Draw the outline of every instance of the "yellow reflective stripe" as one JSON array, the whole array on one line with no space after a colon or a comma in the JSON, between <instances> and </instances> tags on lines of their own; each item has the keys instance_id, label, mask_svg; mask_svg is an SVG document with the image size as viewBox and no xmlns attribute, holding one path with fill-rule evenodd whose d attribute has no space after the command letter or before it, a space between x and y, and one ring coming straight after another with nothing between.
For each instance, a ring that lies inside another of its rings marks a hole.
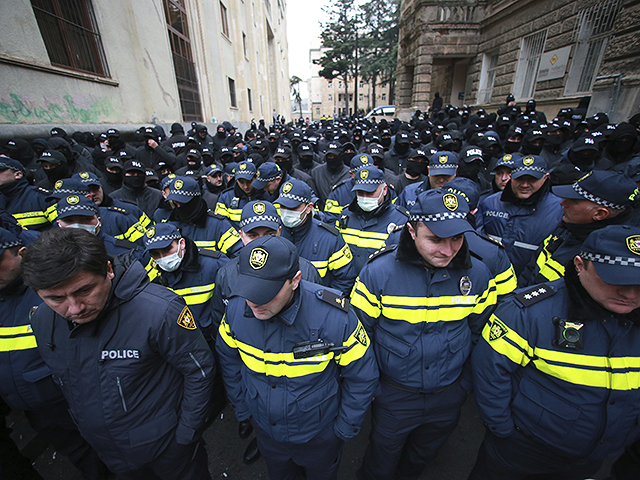
<instances>
[{"instance_id":1,"label":"yellow reflective stripe","mask_svg":"<svg viewBox=\"0 0 640 480\"><path fill-rule=\"evenodd\" d=\"M193 242L199 247L204 248L208 248L214 250L216 250L216 243L218 242L213 241L197 240Z\"/></svg>"},{"instance_id":2,"label":"yellow reflective stripe","mask_svg":"<svg viewBox=\"0 0 640 480\"><path fill-rule=\"evenodd\" d=\"M54 203L46 209L45 214L45 215L48 219L49 222L53 223L53 221L57 219L58 214L57 209L57 203Z\"/></svg>"},{"instance_id":3,"label":"yellow reflective stripe","mask_svg":"<svg viewBox=\"0 0 640 480\"><path fill-rule=\"evenodd\" d=\"M347 244L345 244L340 250L331 255L328 261L328 268L331 270L337 270L349 264L353 256Z\"/></svg>"},{"instance_id":4,"label":"yellow reflective stripe","mask_svg":"<svg viewBox=\"0 0 640 480\"><path fill-rule=\"evenodd\" d=\"M138 222L134 223L127 231L122 234L115 237L115 238L119 238L134 242L143 237L146 232L147 228L151 223L151 221L147 215L143 213L143 215L139 218Z\"/></svg>"},{"instance_id":5,"label":"yellow reflective stripe","mask_svg":"<svg viewBox=\"0 0 640 480\"><path fill-rule=\"evenodd\" d=\"M215 287L215 284L211 284L207 285L184 288L182 289L176 289L168 288L175 293L183 297L187 305L194 305L201 304L205 303L211 299L213 295L213 291Z\"/></svg>"},{"instance_id":6,"label":"yellow reflective stripe","mask_svg":"<svg viewBox=\"0 0 640 480\"><path fill-rule=\"evenodd\" d=\"M483 329L482 336L487 343L497 352L505 356L514 363L524 367L529 363L533 355L533 349L529 346L528 342L524 339L516 332L509 328L507 333L503 336L490 341L491 330L496 319L501 322L498 317L492 314L489 320Z\"/></svg>"},{"instance_id":7,"label":"yellow reflective stripe","mask_svg":"<svg viewBox=\"0 0 640 480\"><path fill-rule=\"evenodd\" d=\"M236 222L240 222L241 220L242 209L237 209L227 208L227 218L228 218L232 221Z\"/></svg>"},{"instance_id":8,"label":"yellow reflective stripe","mask_svg":"<svg viewBox=\"0 0 640 480\"><path fill-rule=\"evenodd\" d=\"M34 333L30 324L28 325L17 326L11 327L0 327L0 338L5 337L18 335L30 333Z\"/></svg>"},{"instance_id":9,"label":"yellow reflective stripe","mask_svg":"<svg viewBox=\"0 0 640 480\"><path fill-rule=\"evenodd\" d=\"M8 338L0 337L0 352L5 352L23 350L31 349L37 347L36 337L32 334L27 336L17 337Z\"/></svg>"},{"instance_id":10,"label":"yellow reflective stripe","mask_svg":"<svg viewBox=\"0 0 640 480\"><path fill-rule=\"evenodd\" d=\"M381 305L376 296L369 292L366 285L357 277L352 293L350 301L352 306L359 309L372 318L378 318L381 313Z\"/></svg>"},{"instance_id":11,"label":"yellow reflective stripe","mask_svg":"<svg viewBox=\"0 0 640 480\"><path fill-rule=\"evenodd\" d=\"M329 213L340 214L342 211L344 207L339 205L339 203L335 200L331 199L327 199L325 205L324 211Z\"/></svg>"},{"instance_id":12,"label":"yellow reflective stripe","mask_svg":"<svg viewBox=\"0 0 640 480\"><path fill-rule=\"evenodd\" d=\"M219 333L222 340L231 348L237 348L237 344L235 340L231 335L230 327L228 325L226 321L226 316L223 316L219 328Z\"/></svg>"},{"instance_id":13,"label":"yellow reflective stripe","mask_svg":"<svg viewBox=\"0 0 640 480\"><path fill-rule=\"evenodd\" d=\"M340 230L346 243L352 245L363 248L369 248L376 249L383 248L389 233L371 232L347 228Z\"/></svg>"},{"instance_id":14,"label":"yellow reflective stripe","mask_svg":"<svg viewBox=\"0 0 640 480\"><path fill-rule=\"evenodd\" d=\"M495 277L496 291L497 296L505 295L510 293L517 288L517 277L514 269L512 265L510 265L509 268Z\"/></svg>"},{"instance_id":15,"label":"yellow reflective stripe","mask_svg":"<svg viewBox=\"0 0 640 480\"><path fill-rule=\"evenodd\" d=\"M543 242L543 248L536 261L540 274L546 279L550 281L556 280L563 277L565 272L565 267L553 259L547 248L550 242L556 238L552 234Z\"/></svg>"},{"instance_id":16,"label":"yellow reflective stripe","mask_svg":"<svg viewBox=\"0 0 640 480\"><path fill-rule=\"evenodd\" d=\"M44 211L35 211L31 212L27 212L17 213L12 214L13 216L20 225L26 228L30 226L41 225L49 222L48 218Z\"/></svg>"},{"instance_id":17,"label":"yellow reflective stripe","mask_svg":"<svg viewBox=\"0 0 640 480\"><path fill-rule=\"evenodd\" d=\"M157 269L157 265L153 259L152 260L151 258L145 267L146 272L147 270L147 275L150 281L154 280L158 275L159 273Z\"/></svg>"},{"instance_id":18,"label":"yellow reflective stripe","mask_svg":"<svg viewBox=\"0 0 640 480\"><path fill-rule=\"evenodd\" d=\"M494 306L497 302L497 290L496 285L494 279L490 279L487 288L479 298L473 310L473 313L478 314L482 314L488 306L489 307Z\"/></svg>"},{"instance_id":19,"label":"yellow reflective stripe","mask_svg":"<svg viewBox=\"0 0 640 480\"><path fill-rule=\"evenodd\" d=\"M315 261L311 261L311 262L314 266L322 278L327 275L328 269L328 260L319 260Z\"/></svg>"},{"instance_id":20,"label":"yellow reflective stripe","mask_svg":"<svg viewBox=\"0 0 640 480\"><path fill-rule=\"evenodd\" d=\"M215 209L215 213L223 216L227 218L229 218L229 216L226 205L220 202L219 201L216 205Z\"/></svg>"},{"instance_id":21,"label":"yellow reflective stripe","mask_svg":"<svg viewBox=\"0 0 640 480\"><path fill-rule=\"evenodd\" d=\"M222 235L218 243L220 251L226 254L232 246L236 244L237 242L241 240L239 235L237 231L232 227L228 230Z\"/></svg>"},{"instance_id":22,"label":"yellow reflective stripe","mask_svg":"<svg viewBox=\"0 0 640 480\"><path fill-rule=\"evenodd\" d=\"M342 345L349 348L336 356L336 362L342 366L346 366L355 361L363 357L367 350L370 340L362 324L358 320L358 324L347 340Z\"/></svg>"}]
</instances>

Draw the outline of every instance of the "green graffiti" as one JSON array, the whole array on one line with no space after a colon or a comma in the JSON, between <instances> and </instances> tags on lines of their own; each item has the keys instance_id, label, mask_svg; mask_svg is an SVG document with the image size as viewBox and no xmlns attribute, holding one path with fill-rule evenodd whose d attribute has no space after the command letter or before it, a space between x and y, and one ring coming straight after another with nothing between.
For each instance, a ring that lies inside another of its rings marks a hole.
<instances>
[{"instance_id":1,"label":"green graffiti","mask_svg":"<svg viewBox=\"0 0 640 480\"><path fill-rule=\"evenodd\" d=\"M44 101L41 105L12 92L9 99L0 99L0 122L19 123L31 123L35 120L43 123L64 122L95 123L110 119L120 111L112 103L108 97L97 98L92 96L87 108L79 107L78 102L82 105L83 101L69 94L64 95L59 101Z\"/></svg>"}]
</instances>

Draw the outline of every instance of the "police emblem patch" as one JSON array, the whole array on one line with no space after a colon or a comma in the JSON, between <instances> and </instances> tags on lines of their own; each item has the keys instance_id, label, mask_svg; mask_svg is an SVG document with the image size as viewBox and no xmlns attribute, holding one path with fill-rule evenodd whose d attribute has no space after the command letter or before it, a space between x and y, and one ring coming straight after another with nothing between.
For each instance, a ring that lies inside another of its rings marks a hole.
<instances>
[{"instance_id":1,"label":"police emblem patch","mask_svg":"<svg viewBox=\"0 0 640 480\"><path fill-rule=\"evenodd\" d=\"M448 156L446 155L443 155L439 156L439 162L442 164L446 164L448 159Z\"/></svg>"},{"instance_id":2,"label":"police emblem patch","mask_svg":"<svg viewBox=\"0 0 640 480\"><path fill-rule=\"evenodd\" d=\"M637 255L640 255L640 235L635 235L627 238L626 241L628 249L633 253Z\"/></svg>"},{"instance_id":3,"label":"police emblem patch","mask_svg":"<svg viewBox=\"0 0 640 480\"><path fill-rule=\"evenodd\" d=\"M535 160L533 156L528 156L523 158L523 164L526 166L531 166L534 162Z\"/></svg>"},{"instance_id":4,"label":"police emblem patch","mask_svg":"<svg viewBox=\"0 0 640 480\"><path fill-rule=\"evenodd\" d=\"M503 160L508 161L510 161L512 159L512 155L510 154L506 154L503 156Z\"/></svg>"},{"instance_id":5,"label":"police emblem patch","mask_svg":"<svg viewBox=\"0 0 640 480\"><path fill-rule=\"evenodd\" d=\"M357 341L364 346L367 346L369 342L368 336L364 327L360 324L356 329L355 333L354 331L354 336Z\"/></svg>"},{"instance_id":6,"label":"police emblem patch","mask_svg":"<svg viewBox=\"0 0 640 480\"><path fill-rule=\"evenodd\" d=\"M443 196L443 198L444 206L449 210L453 212L454 211L458 208L458 200L456 195L454 194L448 193Z\"/></svg>"},{"instance_id":7,"label":"police emblem patch","mask_svg":"<svg viewBox=\"0 0 640 480\"><path fill-rule=\"evenodd\" d=\"M257 215L261 215L265 213L266 208L264 203L260 202L253 204L253 212Z\"/></svg>"},{"instance_id":8,"label":"police emblem patch","mask_svg":"<svg viewBox=\"0 0 640 480\"><path fill-rule=\"evenodd\" d=\"M55 189L59 189L61 188L63 184L62 180L59 180L55 182L54 187Z\"/></svg>"},{"instance_id":9,"label":"police emblem patch","mask_svg":"<svg viewBox=\"0 0 640 480\"><path fill-rule=\"evenodd\" d=\"M396 226L396 224L394 223L389 223L389 225L387 227L387 233L390 234L395 230Z\"/></svg>"},{"instance_id":10,"label":"police emblem patch","mask_svg":"<svg viewBox=\"0 0 640 480\"><path fill-rule=\"evenodd\" d=\"M80 172L79 175L82 179L88 179L89 177L89 173L87 172Z\"/></svg>"},{"instance_id":11,"label":"police emblem patch","mask_svg":"<svg viewBox=\"0 0 640 480\"><path fill-rule=\"evenodd\" d=\"M74 195L67 197L67 203L70 205L75 205L79 203L79 197L75 195Z\"/></svg>"},{"instance_id":12,"label":"police emblem patch","mask_svg":"<svg viewBox=\"0 0 640 480\"><path fill-rule=\"evenodd\" d=\"M256 177L259 178L261 174L260 173L259 169L256 173Z\"/></svg>"},{"instance_id":13,"label":"police emblem patch","mask_svg":"<svg viewBox=\"0 0 640 480\"><path fill-rule=\"evenodd\" d=\"M466 276L461 277L459 283L459 288L461 293L466 296L467 295L471 292L472 287L472 283L469 277L469 276L464 275Z\"/></svg>"},{"instance_id":14,"label":"police emblem patch","mask_svg":"<svg viewBox=\"0 0 640 480\"><path fill-rule=\"evenodd\" d=\"M369 174L370 173L366 170L361 170L360 174L360 178L363 179L363 180L368 178Z\"/></svg>"},{"instance_id":15,"label":"police emblem patch","mask_svg":"<svg viewBox=\"0 0 640 480\"><path fill-rule=\"evenodd\" d=\"M282 188L283 193L288 193L292 188L292 184L289 182L288 182L284 184Z\"/></svg>"},{"instance_id":16,"label":"police emblem patch","mask_svg":"<svg viewBox=\"0 0 640 480\"><path fill-rule=\"evenodd\" d=\"M493 317L493 321L490 327L489 336L489 341L494 341L499 339L506 335L509 331L505 324L496 317Z\"/></svg>"},{"instance_id":17,"label":"police emblem patch","mask_svg":"<svg viewBox=\"0 0 640 480\"><path fill-rule=\"evenodd\" d=\"M251 252L249 260L250 265L254 270L258 270L262 268L266 265L269 254L265 249L261 248L254 248Z\"/></svg>"},{"instance_id":18,"label":"police emblem patch","mask_svg":"<svg viewBox=\"0 0 640 480\"><path fill-rule=\"evenodd\" d=\"M246 164L242 163L244 164L240 164L239 166L240 170L246 170L247 167Z\"/></svg>"},{"instance_id":19,"label":"police emblem patch","mask_svg":"<svg viewBox=\"0 0 640 480\"><path fill-rule=\"evenodd\" d=\"M174 183L174 187L177 191L178 190L182 189L183 185L183 181L178 179Z\"/></svg>"},{"instance_id":20,"label":"police emblem patch","mask_svg":"<svg viewBox=\"0 0 640 480\"><path fill-rule=\"evenodd\" d=\"M196 330L197 328L194 318L188 307L185 306L178 319L177 322L178 325L188 330Z\"/></svg>"},{"instance_id":21,"label":"police emblem patch","mask_svg":"<svg viewBox=\"0 0 640 480\"><path fill-rule=\"evenodd\" d=\"M152 227L147 230L146 235L148 238L152 238L155 234L155 227Z\"/></svg>"},{"instance_id":22,"label":"police emblem patch","mask_svg":"<svg viewBox=\"0 0 640 480\"><path fill-rule=\"evenodd\" d=\"M362 155L360 158L361 163L364 164L368 163L368 159L366 155Z\"/></svg>"}]
</instances>

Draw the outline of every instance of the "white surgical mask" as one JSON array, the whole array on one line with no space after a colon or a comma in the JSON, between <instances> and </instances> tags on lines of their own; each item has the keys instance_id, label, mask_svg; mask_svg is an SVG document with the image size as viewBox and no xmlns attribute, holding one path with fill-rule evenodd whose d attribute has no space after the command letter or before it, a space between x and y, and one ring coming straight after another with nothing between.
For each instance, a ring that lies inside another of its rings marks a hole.
<instances>
[{"instance_id":1,"label":"white surgical mask","mask_svg":"<svg viewBox=\"0 0 640 480\"><path fill-rule=\"evenodd\" d=\"M362 210L366 212L370 212L376 209L380 205L378 203L384 192L384 188L379 196L375 198L366 197L357 195L357 202L359 206Z\"/></svg>"},{"instance_id":2,"label":"white surgical mask","mask_svg":"<svg viewBox=\"0 0 640 480\"><path fill-rule=\"evenodd\" d=\"M71 224L63 228L76 228L84 230L94 235L97 235L99 227L100 227L100 222L97 223L99 224L94 225L82 224L78 223L74 224Z\"/></svg>"},{"instance_id":3,"label":"white surgical mask","mask_svg":"<svg viewBox=\"0 0 640 480\"><path fill-rule=\"evenodd\" d=\"M294 228L302 224L306 218L306 215L303 216L300 212L285 209L281 207L280 214L283 225L288 228Z\"/></svg>"},{"instance_id":4,"label":"white surgical mask","mask_svg":"<svg viewBox=\"0 0 640 480\"><path fill-rule=\"evenodd\" d=\"M178 269L181 263L183 258L179 256L179 250L175 253L161 258L154 259L159 268L166 272L172 272Z\"/></svg>"}]
</instances>

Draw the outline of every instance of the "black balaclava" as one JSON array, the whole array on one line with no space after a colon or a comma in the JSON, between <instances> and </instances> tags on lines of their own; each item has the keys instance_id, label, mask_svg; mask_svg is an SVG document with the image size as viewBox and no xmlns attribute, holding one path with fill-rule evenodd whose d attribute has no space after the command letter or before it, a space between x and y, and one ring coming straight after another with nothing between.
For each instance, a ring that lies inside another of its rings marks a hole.
<instances>
[{"instance_id":1,"label":"black balaclava","mask_svg":"<svg viewBox=\"0 0 640 480\"><path fill-rule=\"evenodd\" d=\"M521 145L521 141L517 142L506 140L504 146L504 152L508 154L511 154L516 152L520 149Z\"/></svg>"},{"instance_id":2,"label":"black balaclava","mask_svg":"<svg viewBox=\"0 0 640 480\"><path fill-rule=\"evenodd\" d=\"M69 178L70 170L66 162L61 162L53 168L49 169L43 169L48 179L52 182L65 178Z\"/></svg>"},{"instance_id":3,"label":"black balaclava","mask_svg":"<svg viewBox=\"0 0 640 480\"><path fill-rule=\"evenodd\" d=\"M313 165L313 157L311 156L307 156L303 157L299 157L300 165L304 170L309 170Z\"/></svg>"},{"instance_id":4,"label":"black balaclava","mask_svg":"<svg viewBox=\"0 0 640 480\"><path fill-rule=\"evenodd\" d=\"M332 173L336 173L339 172L344 164L342 160L342 154L335 156L335 158L331 159L327 157L326 158L327 169Z\"/></svg>"},{"instance_id":5,"label":"black balaclava","mask_svg":"<svg viewBox=\"0 0 640 480\"><path fill-rule=\"evenodd\" d=\"M293 166L293 161L291 157L289 158L279 158L277 162L278 167L279 165L281 169L287 173L291 173Z\"/></svg>"},{"instance_id":6,"label":"black balaclava","mask_svg":"<svg viewBox=\"0 0 640 480\"><path fill-rule=\"evenodd\" d=\"M145 181L146 177L144 175L140 176L127 176L125 175L123 179L123 184L133 190L138 191L143 189L145 185Z\"/></svg>"},{"instance_id":7,"label":"black balaclava","mask_svg":"<svg viewBox=\"0 0 640 480\"><path fill-rule=\"evenodd\" d=\"M406 172L411 176L415 177L421 175L426 175L427 169L427 164L424 162L420 162L413 160L409 159L406 164Z\"/></svg>"},{"instance_id":8,"label":"black balaclava","mask_svg":"<svg viewBox=\"0 0 640 480\"><path fill-rule=\"evenodd\" d=\"M408 152L408 151L410 147L410 143L398 143L396 142L394 146L395 152L401 155L402 155Z\"/></svg>"},{"instance_id":9,"label":"black balaclava","mask_svg":"<svg viewBox=\"0 0 640 480\"><path fill-rule=\"evenodd\" d=\"M381 145L386 148L389 148L391 144L391 137L387 137L383 136L380 139Z\"/></svg>"},{"instance_id":10,"label":"black balaclava","mask_svg":"<svg viewBox=\"0 0 640 480\"><path fill-rule=\"evenodd\" d=\"M124 175L122 170L121 169L117 169L117 173L113 173L106 170L104 172L105 177L106 177L108 182L113 185L118 185L118 186L122 185L122 183Z\"/></svg>"}]
</instances>

